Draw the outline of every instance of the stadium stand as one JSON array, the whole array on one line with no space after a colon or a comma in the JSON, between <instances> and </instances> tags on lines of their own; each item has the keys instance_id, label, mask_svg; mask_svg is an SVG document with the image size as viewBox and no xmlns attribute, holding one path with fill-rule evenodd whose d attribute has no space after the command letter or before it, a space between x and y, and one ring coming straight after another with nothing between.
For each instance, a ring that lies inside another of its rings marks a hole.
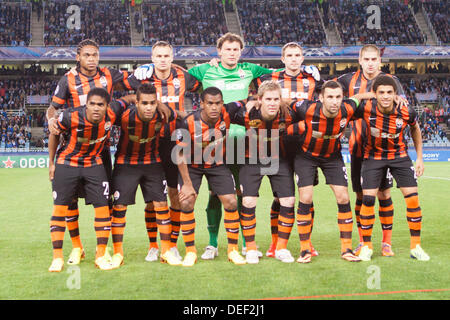
<instances>
[{"instance_id":1,"label":"stadium stand","mask_svg":"<svg viewBox=\"0 0 450 320\"><path fill-rule=\"evenodd\" d=\"M221 1L213 0L197 1L188 3L172 1L159 4L144 4L142 9L143 15L143 23L145 35L145 42L150 45L154 44L157 40L164 40L176 45L215 45L217 40L220 36L228 31L225 20L223 6Z\"/></svg>"},{"instance_id":2,"label":"stadium stand","mask_svg":"<svg viewBox=\"0 0 450 320\"><path fill-rule=\"evenodd\" d=\"M15 46L25 46L29 45L31 39L30 26L31 5L28 3L13 3L8 2L4 3L3 0L0 7L0 45Z\"/></svg>"},{"instance_id":3,"label":"stadium stand","mask_svg":"<svg viewBox=\"0 0 450 320\"><path fill-rule=\"evenodd\" d=\"M75 45L85 38L95 39L101 45L131 45L129 16L127 8L121 0L99 1L94 1L64 0L62 1L49 1L45 2L44 11L45 22L44 29L44 43L46 46L51 45ZM68 29L66 25L68 19L71 14L67 13L67 8L72 5L76 5L80 7L82 23L80 29Z\"/></svg>"},{"instance_id":4,"label":"stadium stand","mask_svg":"<svg viewBox=\"0 0 450 320\"><path fill-rule=\"evenodd\" d=\"M0 148L25 148L29 143L31 139L31 126L32 116L30 115L21 114L21 115L10 116L4 111L0 111L0 121L1 135Z\"/></svg>"},{"instance_id":5,"label":"stadium stand","mask_svg":"<svg viewBox=\"0 0 450 320\"><path fill-rule=\"evenodd\" d=\"M445 1L423 1L423 5L429 19L432 24L435 31L439 39L443 43L450 43L450 27L449 18L448 3Z\"/></svg>"},{"instance_id":6,"label":"stadium stand","mask_svg":"<svg viewBox=\"0 0 450 320\"><path fill-rule=\"evenodd\" d=\"M315 3L300 1L255 1L237 0L236 3L238 10L242 31L242 35L247 45L281 45L289 42L296 41L303 45L326 45L326 38Z\"/></svg>"},{"instance_id":7,"label":"stadium stand","mask_svg":"<svg viewBox=\"0 0 450 320\"><path fill-rule=\"evenodd\" d=\"M371 43L379 45L388 44L423 44L425 40L419 28L416 23L412 14L407 5L398 1L379 1L375 3L380 6L381 12L381 22L382 28L378 29L369 29L366 27L369 16L373 13L368 14L365 9L373 2L365 1L357 1L343 0L336 6L331 6L330 11L331 15L334 19L341 38L344 44L360 44Z\"/></svg>"}]
</instances>

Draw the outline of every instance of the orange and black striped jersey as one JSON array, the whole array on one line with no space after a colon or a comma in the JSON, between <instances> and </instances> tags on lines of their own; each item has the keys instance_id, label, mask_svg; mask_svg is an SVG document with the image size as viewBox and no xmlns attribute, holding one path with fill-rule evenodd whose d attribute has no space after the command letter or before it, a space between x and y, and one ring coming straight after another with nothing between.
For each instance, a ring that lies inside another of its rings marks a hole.
<instances>
[{"instance_id":1,"label":"orange and black striped jersey","mask_svg":"<svg viewBox=\"0 0 450 320\"><path fill-rule=\"evenodd\" d=\"M115 164L128 164L132 165L157 163L161 161L159 154L159 147L161 132L166 122L157 111L150 121L143 121L139 118L138 111L136 106L130 106L115 124L121 127L121 133L115 156ZM170 109L172 114L168 121L175 123L176 113Z\"/></svg>"},{"instance_id":2,"label":"orange and black striped jersey","mask_svg":"<svg viewBox=\"0 0 450 320\"><path fill-rule=\"evenodd\" d=\"M267 164L270 159L282 157L286 155L282 138L281 137L285 135L289 126L298 119L293 109L290 114L283 115L279 112L277 116L272 120L268 121L264 120L260 109L252 108L248 113L244 104L240 102L235 102L242 106L231 120L232 123L241 125L245 127L247 131L245 138L245 156L247 163L262 163Z\"/></svg>"},{"instance_id":3,"label":"orange and black striped jersey","mask_svg":"<svg viewBox=\"0 0 450 320\"><path fill-rule=\"evenodd\" d=\"M93 76L85 76L77 67L76 71L76 75L69 71L60 79L53 95L51 105L56 109L60 109L65 105L70 108L84 106L86 103L88 92L93 88L98 87L106 89L111 96L113 92L113 86L118 83L123 83L128 90L133 90L133 89L128 82L128 73L111 68L105 67L103 68L98 68L97 73Z\"/></svg>"},{"instance_id":4,"label":"orange and black striped jersey","mask_svg":"<svg viewBox=\"0 0 450 320\"><path fill-rule=\"evenodd\" d=\"M407 147L404 136L404 130L408 125L413 126L416 124L417 115L414 109L403 106L394 105L393 111L389 114L385 114L379 111L376 98L367 101L357 109L355 117L363 119L368 126L368 135L364 150L364 159L389 160L405 157L407 156Z\"/></svg>"},{"instance_id":5,"label":"orange and black striped jersey","mask_svg":"<svg viewBox=\"0 0 450 320\"><path fill-rule=\"evenodd\" d=\"M74 108L65 109L60 115L57 122L59 129L64 133L66 133L67 141L62 147L58 149L56 157L56 163L77 167L89 167L102 164L101 153L107 140L109 139L111 127L117 119L128 106L121 100L114 100L107 109L104 119L99 124L94 124L88 121L86 114L86 106Z\"/></svg>"},{"instance_id":6,"label":"orange and black striped jersey","mask_svg":"<svg viewBox=\"0 0 450 320\"><path fill-rule=\"evenodd\" d=\"M180 68L172 68L168 78L163 80L159 79L154 72L151 78L141 81L135 78L133 74L128 77L129 84L135 89L142 83L151 83L157 90L157 99L175 111L175 110L184 111L184 102L186 91L193 92L198 90L200 86L200 82L194 77Z\"/></svg>"},{"instance_id":7,"label":"orange and black striped jersey","mask_svg":"<svg viewBox=\"0 0 450 320\"><path fill-rule=\"evenodd\" d=\"M290 105L295 111L299 119L304 120L304 123L298 122L288 127L288 135L295 135L301 134L305 137L301 146L302 151L311 156L327 158L338 154L341 150L341 145L340 140L348 123L352 120L358 105L356 101L352 99L345 99L342 103L339 111L336 117L332 118L327 118L322 111L323 107L320 101L314 101L304 100ZM304 133L302 127L306 129Z\"/></svg>"},{"instance_id":8,"label":"orange and black striped jersey","mask_svg":"<svg viewBox=\"0 0 450 320\"><path fill-rule=\"evenodd\" d=\"M183 150L190 150L191 155L183 154L188 161L188 164L194 167L199 167L208 168L224 164L226 160L226 140L231 120L241 108L243 104L233 102L223 106L221 112L219 120L213 125L206 123L201 117L202 110L197 110L191 113L178 124L177 129L177 138L176 142L178 146L183 147Z\"/></svg>"},{"instance_id":9,"label":"orange and black striped jersey","mask_svg":"<svg viewBox=\"0 0 450 320\"><path fill-rule=\"evenodd\" d=\"M342 85L344 93L348 98L356 94L361 93L370 92L375 78L370 80L366 78L361 70L345 74L339 77L334 79ZM350 122L351 132L349 140L349 150L350 154L361 159L363 156L364 145L367 137L367 125L360 119ZM384 75L391 76L395 81L397 85L397 94L401 96L405 96L404 91L400 82L397 77L380 71L380 75Z\"/></svg>"},{"instance_id":10,"label":"orange and black striped jersey","mask_svg":"<svg viewBox=\"0 0 450 320\"><path fill-rule=\"evenodd\" d=\"M275 81L281 86L282 90L282 98L291 100L314 100L316 97L316 92L320 87L323 81L317 81L310 75L305 73L299 72L300 73L294 76L287 75L285 70L277 71L270 74L266 74L256 79L256 84L258 88L263 81L270 80Z\"/></svg>"}]
</instances>

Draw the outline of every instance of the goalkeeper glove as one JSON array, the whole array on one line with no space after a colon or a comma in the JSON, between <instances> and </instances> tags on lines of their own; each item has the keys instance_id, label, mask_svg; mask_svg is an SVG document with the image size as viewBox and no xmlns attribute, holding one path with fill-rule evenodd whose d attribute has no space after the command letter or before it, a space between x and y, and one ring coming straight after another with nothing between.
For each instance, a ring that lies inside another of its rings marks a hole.
<instances>
[{"instance_id":1,"label":"goalkeeper glove","mask_svg":"<svg viewBox=\"0 0 450 320\"><path fill-rule=\"evenodd\" d=\"M137 79L141 81L149 78L152 76L154 69L154 64L152 63L148 64L145 64L140 66L134 71L134 75L136 78Z\"/></svg>"}]
</instances>

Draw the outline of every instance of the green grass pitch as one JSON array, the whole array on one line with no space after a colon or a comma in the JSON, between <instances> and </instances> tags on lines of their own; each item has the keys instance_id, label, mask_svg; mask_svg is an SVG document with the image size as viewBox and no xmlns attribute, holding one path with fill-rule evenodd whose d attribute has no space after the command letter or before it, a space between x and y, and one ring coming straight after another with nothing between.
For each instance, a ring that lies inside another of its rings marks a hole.
<instances>
[{"instance_id":1,"label":"green grass pitch","mask_svg":"<svg viewBox=\"0 0 450 320\"><path fill-rule=\"evenodd\" d=\"M395 210L393 236L393 249L396 255L391 258L382 257L380 252L381 230L377 217L374 228L374 254L371 262L349 263L339 258L340 249L336 202L330 188L324 184L324 177L320 176L320 185L316 187L314 199L316 214L312 240L320 255L307 265L301 265L297 263L284 264L272 258L263 257L258 265L236 266L227 261L225 232L222 221L219 242L219 257L214 261L200 261L192 268L175 267L160 263L143 261L149 247L144 221L144 205L139 192L136 205L129 207L124 240L125 263L120 269L111 271L99 271L94 267L95 239L93 224L93 208L80 203L80 233L88 255L77 269L65 265L63 272L56 274L47 272L52 257L49 224L52 208L51 188L46 169L0 169L0 299L157 299L198 300L292 298L329 295L328 299L450 299L450 291L414 292L419 289L450 289L450 246L450 163L431 163L427 162L424 177L419 178L419 194L423 215L422 246L431 257L430 262L419 262L409 258L409 232L406 220L406 209L400 191L394 188L392 192ZM270 243L269 211L272 200L268 179L264 179L257 208L257 224L256 239L261 251L265 252ZM207 199L207 185L203 183L196 206L196 245L200 255L207 244L206 217L204 211ZM294 226L288 246L296 259L299 254L299 237ZM66 231L64 250L66 260L71 248L70 237ZM357 245L357 231L354 223L353 246ZM178 247L184 256L184 242L179 238ZM79 278L79 289L74 288L74 276ZM396 291L400 293L382 295L378 293ZM354 194L350 193L353 210L354 204Z\"/></svg>"}]
</instances>

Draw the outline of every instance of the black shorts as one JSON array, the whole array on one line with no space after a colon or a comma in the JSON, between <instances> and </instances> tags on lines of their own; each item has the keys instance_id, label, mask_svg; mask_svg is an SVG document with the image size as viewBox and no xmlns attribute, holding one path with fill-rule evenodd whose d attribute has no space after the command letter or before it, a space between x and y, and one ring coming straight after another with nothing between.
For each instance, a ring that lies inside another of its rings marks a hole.
<instances>
[{"instance_id":1,"label":"black shorts","mask_svg":"<svg viewBox=\"0 0 450 320\"><path fill-rule=\"evenodd\" d=\"M70 205L73 199L76 195L80 184L82 185L86 195L86 203L93 204L95 207L108 206L109 192L109 182L103 165L96 165L89 167L74 167L66 165L56 164L54 178L52 181L53 197L55 205Z\"/></svg>"},{"instance_id":2,"label":"black shorts","mask_svg":"<svg viewBox=\"0 0 450 320\"><path fill-rule=\"evenodd\" d=\"M296 179L298 187L304 187L312 185L315 185L315 178L318 169L320 167L326 179L326 184L344 186L348 186L347 169L340 153L338 155L327 158L310 156L303 152L296 154L294 165L294 170L296 175Z\"/></svg>"},{"instance_id":3,"label":"black shorts","mask_svg":"<svg viewBox=\"0 0 450 320\"><path fill-rule=\"evenodd\" d=\"M109 146L105 146L101 154L101 157L103 165L105 171L110 185L112 184L112 161ZM78 184L76 193L75 198L85 198L85 201L86 205L92 204L87 200L85 189L82 181L81 180ZM110 195L111 197L111 192Z\"/></svg>"},{"instance_id":4,"label":"black shorts","mask_svg":"<svg viewBox=\"0 0 450 320\"><path fill-rule=\"evenodd\" d=\"M397 187L401 188L404 187L417 187L417 178L414 166L408 155L406 157L389 160L384 160L364 159L362 164L361 175L362 180L361 184L363 189L375 189L379 187L381 181L386 175L386 169L389 169L390 173L397 183Z\"/></svg>"},{"instance_id":5,"label":"black shorts","mask_svg":"<svg viewBox=\"0 0 450 320\"><path fill-rule=\"evenodd\" d=\"M362 192L361 177L361 173L363 158L351 156L351 176L352 186L353 192ZM381 183L379 187L380 190L385 190L393 187L393 180L389 168L385 168L385 170L383 173Z\"/></svg>"},{"instance_id":6,"label":"black shorts","mask_svg":"<svg viewBox=\"0 0 450 320\"><path fill-rule=\"evenodd\" d=\"M236 192L234 179L232 174L226 165L220 165L208 168L198 167L194 167L188 164L188 170L191 181L195 191L198 194L201 184L203 176L206 176L207 180L212 192L217 195L235 194ZM181 175L179 177L179 190L183 184L183 181Z\"/></svg>"},{"instance_id":7,"label":"black shorts","mask_svg":"<svg viewBox=\"0 0 450 320\"><path fill-rule=\"evenodd\" d=\"M136 165L120 164L115 166L113 173L112 193L114 200L114 204L123 205L128 205L135 204L135 198L138 186L140 186L145 203L156 201L160 202L167 201L167 187L161 163L153 163L155 164Z\"/></svg>"},{"instance_id":8,"label":"black shorts","mask_svg":"<svg viewBox=\"0 0 450 320\"><path fill-rule=\"evenodd\" d=\"M162 138L164 139L160 139L160 144L159 151L165 176L167 182L167 186L171 188L177 188L178 182L178 167L172 160L171 155L173 147L176 145L176 142L166 138Z\"/></svg>"},{"instance_id":9,"label":"black shorts","mask_svg":"<svg viewBox=\"0 0 450 320\"><path fill-rule=\"evenodd\" d=\"M274 197L282 198L295 196L295 187L293 179L293 172L287 160L282 159L279 163L277 172L274 174L265 174L262 169L267 168L270 166L258 164L249 164L243 165L239 173L240 187L243 197L248 196L255 197L259 196L259 190L263 177L266 175L269 179Z\"/></svg>"}]
</instances>

